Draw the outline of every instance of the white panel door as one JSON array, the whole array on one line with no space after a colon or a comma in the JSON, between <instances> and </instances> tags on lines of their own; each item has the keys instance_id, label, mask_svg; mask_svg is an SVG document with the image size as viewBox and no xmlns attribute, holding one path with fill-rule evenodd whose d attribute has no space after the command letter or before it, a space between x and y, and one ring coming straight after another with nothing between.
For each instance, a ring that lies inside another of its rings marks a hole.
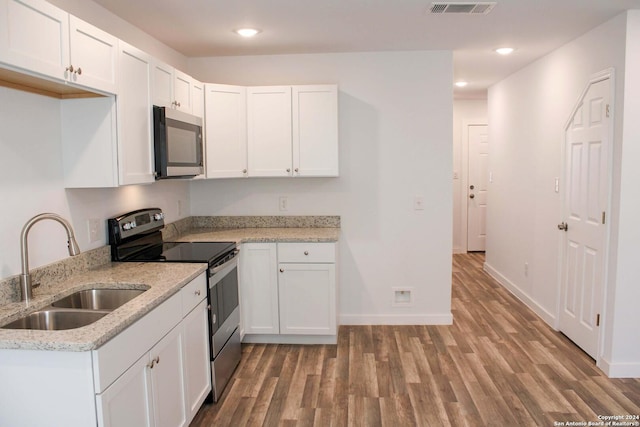
<instances>
[{"instance_id":1,"label":"white panel door","mask_svg":"<svg viewBox=\"0 0 640 427\"><path fill-rule=\"evenodd\" d=\"M281 334L326 335L336 335L335 290L335 264L297 264L281 263L279 269L280 331Z\"/></svg>"},{"instance_id":2,"label":"white panel door","mask_svg":"<svg viewBox=\"0 0 640 427\"><path fill-rule=\"evenodd\" d=\"M179 325L170 332L157 344L149 352L151 362L150 373L152 386L154 418L156 427L177 427L186 425L186 408L184 396L184 381L183 338L182 327Z\"/></svg>"},{"instance_id":3,"label":"white panel door","mask_svg":"<svg viewBox=\"0 0 640 427\"><path fill-rule=\"evenodd\" d=\"M174 99L173 90L174 68L164 63L154 60L152 68L152 95L153 105L170 108L173 108Z\"/></svg>"},{"instance_id":4,"label":"white panel door","mask_svg":"<svg viewBox=\"0 0 640 427\"><path fill-rule=\"evenodd\" d=\"M173 80L174 87L173 91L175 104L174 105L177 110L191 114L193 111L192 88L194 81L190 76L176 69L174 72L174 82Z\"/></svg>"},{"instance_id":5,"label":"white panel door","mask_svg":"<svg viewBox=\"0 0 640 427\"><path fill-rule=\"evenodd\" d=\"M314 86L294 86L292 95L293 101L293 167L295 176L338 176L338 94L336 85L316 85Z\"/></svg>"},{"instance_id":6,"label":"white panel door","mask_svg":"<svg viewBox=\"0 0 640 427\"><path fill-rule=\"evenodd\" d=\"M488 126L484 125L469 125L468 130L468 180L467 217L467 251L484 251L486 242L486 219L488 184L488 161L489 151Z\"/></svg>"},{"instance_id":7,"label":"white panel door","mask_svg":"<svg viewBox=\"0 0 640 427\"><path fill-rule=\"evenodd\" d=\"M137 184L154 182L153 126L151 120L151 56L121 41L119 64L120 74L127 77L119 79L119 94L117 98L118 152L119 185Z\"/></svg>"},{"instance_id":8,"label":"white panel door","mask_svg":"<svg viewBox=\"0 0 640 427\"><path fill-rule=\"evenodd\" d=\"M206 115L205 119L206 127L206 178L222 178L247 177L247 122L246 99L246 88L239 86L212 84L206 84L205 90Z\"/></svg>"},{"instance_id":9,"label":"white panel door","mask_svg":"<svg viewBox=\"0 0 640 427\"><path fill-rule=\"evenodd\" d=\"M248 127L248 170L249 176L292 176L292 147L291 86L271 86L269 87L251 87L247 89Z\"/></svg>"},{"instance_id":10,"label":"white panel door","mask_svg":"<svg viewBox=\"0 0 640 427\"><path fill-rule=\"evenodd\" d=\"M190 422L195 416L205 399L211 388L210 356L209 352L208 311L206 298L192 311L183 320L182 325L184 336L184 352L183 356L184 360L185 394L187 417L187 422Z\"/></svg>"},{"instance_id":11,"label":"white panel door","mask_svg":"<svg viewBox=\"0 0 640 427\"><path fill-rule=\"evenodd\" d=\"M153 412L150 406L152 399L147 374L149 361L148 354L145 354L101 394L96 395L96 400L98 412L98 426L103 427L150 427L154 426Z\"/></svg>"},{"instance_id":12,"label":"white panel door","mask_svg":"<svg viewBox=\"0 0 640 427\"><path fill-rule=\"evenodd\" d=\"M70 65L69 58L69 17L68 13L42 0L0 0L0 61L10 65L59 79L65 79L65 69Z\"/></svg>"},{"instance_id":13,"label":"white panel door","mask_svg":"<svg viewBox=\"0 0 640 427\"><path fill-rule=\"evenodd\" d=\"M242 245L240 256L240 268L239 273L242 314L242 324L245 334L278 334L279 332L277 258L276 243L252 243Z\"/></svg>"},{"instance_id":14,"label":"white panel door","mask_svg":"<svg viewBox=\"0 0 640 427\"><path fill-rule=\"evenodd\" d=\"M71 15L69 19L70 49L70 62L74 69L68 76L69 80L78 84L113 94L117 93L117 78L118 39L111 35Z\"/></svg>"},{"instance_id":15,"label":"white panel door","mask_svg":"<svg viewBox=\"0 0 640 427\"><path fill-rule=\"evenodd\" d=\"M590 85L566 132L564 209L566 221L558 227L564 230L564 260L563 264L561 308L559 319L560 330L591 356L597 358L599 331L597 323L601 311L604 274L605 232L604 217L608 199L609 173L608 161L609 149L609 89L610 81L606 79Z\"/></svg>"}]
</instances>

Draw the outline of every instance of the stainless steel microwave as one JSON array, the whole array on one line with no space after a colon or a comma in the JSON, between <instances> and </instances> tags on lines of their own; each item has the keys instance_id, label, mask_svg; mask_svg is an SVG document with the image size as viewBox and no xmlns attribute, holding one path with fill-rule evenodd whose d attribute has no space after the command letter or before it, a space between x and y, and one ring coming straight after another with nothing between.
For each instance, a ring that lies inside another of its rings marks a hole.
<instances>
[{"instance_id":1,"label":"stainless steel microwave","mask_svg":"<svg viewBox=\"0 0 640 427\"><path fill-rule=\"evenodd\" d=\"M193 115L165 107L153 106L154 130L155 171L156 179L177 178L187 178L204 173L203 159L202 119Z\"/></svg>"}]
</instances>

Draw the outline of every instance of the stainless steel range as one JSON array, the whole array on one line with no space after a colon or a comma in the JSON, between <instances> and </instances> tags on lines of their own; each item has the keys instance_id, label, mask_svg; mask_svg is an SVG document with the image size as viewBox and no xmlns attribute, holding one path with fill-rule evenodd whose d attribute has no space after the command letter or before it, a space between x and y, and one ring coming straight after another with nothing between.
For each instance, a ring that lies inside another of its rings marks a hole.
<instances>
[{"instance_id":1,"label":"stainless steel range","mask_svg":"<svg viewBox=\"0 0 640 427\"><path fill-rule=\"evenodd\" d=\"M239 250L234 242L163 242L161 231L164 226L164 215L159 208L149 208L130 212L108 220L108 229L113 261L126 262L187 262L208 263L209 336L210 340L212 380L212 399L217 402L241 358L239 321L238 275L237 271Z\"/></svg>"}]
</instances>

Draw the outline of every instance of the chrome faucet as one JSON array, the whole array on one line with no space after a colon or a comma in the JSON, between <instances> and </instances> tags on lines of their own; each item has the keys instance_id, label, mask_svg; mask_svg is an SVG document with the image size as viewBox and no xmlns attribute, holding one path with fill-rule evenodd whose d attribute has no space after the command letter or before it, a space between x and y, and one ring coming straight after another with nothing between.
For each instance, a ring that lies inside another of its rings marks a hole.
<instances>
[{"instance_id":1,"label":"chrome faucet","mask_svg":"<svg viewBox=\"0 0 640 427\"><path fill-rule=\"evenodd\" d=\"M21 301L28 302L33 298L33 290L28 263L28 244L27 239L29 231L34 224L45 219L50 219L59 222L65 228L68 239L68 248L70 256L78 255L80 251L78 244L75 238L73 229L69 222L57 214L51 213L42 213L31 218L24 226L21 233L21 253L22 273L20 277L21 290L22 292Z\"/></svg>"}]
</instances>

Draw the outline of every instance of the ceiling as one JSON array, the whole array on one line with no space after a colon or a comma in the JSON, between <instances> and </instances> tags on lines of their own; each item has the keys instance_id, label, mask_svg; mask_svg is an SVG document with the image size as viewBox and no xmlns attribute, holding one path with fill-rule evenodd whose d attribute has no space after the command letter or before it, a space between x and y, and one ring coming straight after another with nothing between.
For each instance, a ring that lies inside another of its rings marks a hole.
<instances>
[{"instance_id":1,"label":"ceiling","mask_svg":"<svg viewBox=\"0 0 640 427\"><path fill-rule=\"evenodd\" d=\"M134 0L93 0L102 6L188 57L239 55L254 55L370 51L432 50L452 50L454 57L454 80L466 80L470 83L466 88L454 90L456 98L474 98L486 96L486 88L529 63L628 9L640 9L640 0L497 0L497 4L488 15L428 14L431 0ZM232 30L247 26L260 29L262 33L251 39L240 38ZM492 50L502 46L511 46L517 49L512 55L503 58Z\"/></svg>"}]
</instances>

